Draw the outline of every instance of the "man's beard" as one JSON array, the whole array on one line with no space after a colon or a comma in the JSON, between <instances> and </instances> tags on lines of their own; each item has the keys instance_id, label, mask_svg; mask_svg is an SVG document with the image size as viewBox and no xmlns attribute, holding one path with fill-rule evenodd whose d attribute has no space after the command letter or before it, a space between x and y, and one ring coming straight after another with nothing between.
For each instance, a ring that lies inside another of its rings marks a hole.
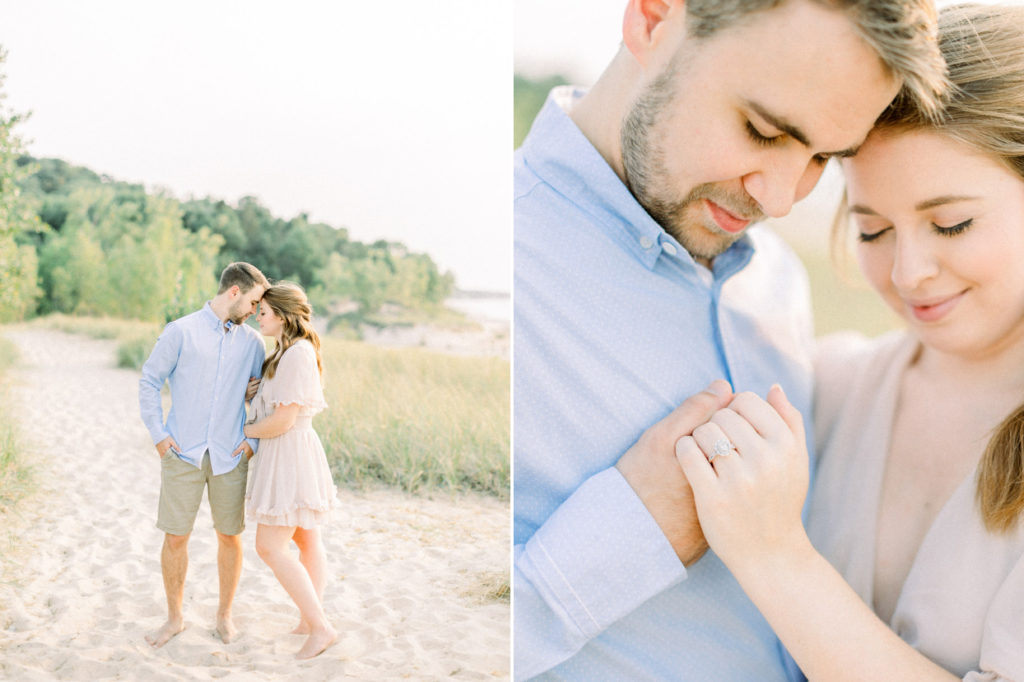
<instances>
[{"instance_id":1,"label":"man's beard","mask_svg":"<svg viewBox=\"0 0 1024 682\"><path fill-rule=\"evenodd\" d=\"M738 194L714 183L704 183L693 188L684 196L672 195L672 189L665 189L665 180L670 178L666 165L664 148L655 146L651 138L667 107L675 101L673 83L678 69L674 59L660 76L652 82L637 100L624 121L621 132L622 159L626 185L645 210L695 258L710 260L723 252L743 234L725 234L704 210L703 199L709 199L731 213L755 222L764 217L759 205L745 193Z\"/></svg>"},{"instance_id":2,"label":"man's beard","mask_svg":"<svg viewBox=\"0 0 1024 682\"><path fill-rule=\"evenodd\" d=\"M228 320L234 324L237 325L243 324L249 316L249 310L245 309L241 304L235 304L228 310Z\"/></svg>"}]
</instances>

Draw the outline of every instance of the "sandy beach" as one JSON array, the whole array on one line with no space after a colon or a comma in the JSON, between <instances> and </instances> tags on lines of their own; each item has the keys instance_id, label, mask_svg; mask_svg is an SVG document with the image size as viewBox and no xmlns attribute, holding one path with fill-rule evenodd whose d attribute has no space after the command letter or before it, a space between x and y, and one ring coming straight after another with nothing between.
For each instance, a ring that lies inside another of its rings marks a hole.
<instances>
[{"instance_id":1,"label":"sandy beach","mask_svg":"<svg viewBox=\"0 0 1024 682\"><path fill-rule=\"evenodd\" d=\"M287 634L298 620L298 611L254 550L255 525L243 531L244 565L233 615L241 636L226 645L212 634L217 601L216 540L205 499L191 539L185 598L186 629L161 649L152 649L142 637L165 621L166 608L158 561L163 535L154 527L159 486L159 460L137 411L138 372L114 367L115 343L25 326L9 326L0 332L16 343L21 361L7 376L21 443L37 470L38 490L0 525L0 680L201 680L225 678L244 680L366 680L509 679L509 605L486 597L489 589L506 575L509 559L508 504L487 497L439 495L429 499L387 490L339 493L342 511L323 534L333 576L325 593L325 609L341 638L320 657L297 664L292 657L304 638Z\"/></svg>"}]
</instances>

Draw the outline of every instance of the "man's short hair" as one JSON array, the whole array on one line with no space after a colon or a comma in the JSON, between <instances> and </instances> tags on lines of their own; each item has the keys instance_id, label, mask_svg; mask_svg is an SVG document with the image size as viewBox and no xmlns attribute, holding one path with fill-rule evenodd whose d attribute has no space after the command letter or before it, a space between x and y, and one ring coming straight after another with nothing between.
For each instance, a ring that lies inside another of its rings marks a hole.
<instances>
[{"instance_id":1,"label":"man's short hair","mask_svg":"<svg viewBox=\"0 0 1024 682\"><path fill-rule=\"evenodd\" d=\"M260 270L247 262L235 262L228 265L221 273L218 294L225 292L233 286L238 286L241 292L246 293L255 286L260 285L265 288L270 288L270 283Z\"/></svg>"},{"instance_id":2,"label":"man's short hair","mask_svg":"<svg viewBox=\"0 0 1024 682\"><path fill-rule=\"evenodd\" d=\"M892 75L904 83L896 99L908 101L930 119L937 119L948 88L945 63L938 49L936 12L932 0L808 0L817 4L847 14L864 41L873 48ZM749 17L756 12L772 9L792 0L686 0L688 32L696 38L706 38Z\"/></svg>"}]
</instances>

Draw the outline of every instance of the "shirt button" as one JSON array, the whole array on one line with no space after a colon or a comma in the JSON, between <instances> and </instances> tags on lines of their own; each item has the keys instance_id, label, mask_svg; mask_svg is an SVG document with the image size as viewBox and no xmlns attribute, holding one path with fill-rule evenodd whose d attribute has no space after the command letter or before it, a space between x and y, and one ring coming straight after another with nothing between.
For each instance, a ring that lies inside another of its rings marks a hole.
<instances>
[{"instance_id":1,"label":"shirt button","mask_svg":"<svg viewBox=\"0 0 1024 682\"><path fill-rule=\"evenodd\" d=\"M674 257L677 253L677 250L675 246L667 242L662 245L663 250L669 255Z\"/></svg>"},{"instance_id":2,"label":"shirt button","mask_svg":"<svg viewBox=\"0 0 1024 682\"><path fill-rule=\"evenodd\" d=\"M639 243L643 249L648 249L653 246L653 242L648 236L644 236L640 238Z\"/></svg>"}]
</instances>

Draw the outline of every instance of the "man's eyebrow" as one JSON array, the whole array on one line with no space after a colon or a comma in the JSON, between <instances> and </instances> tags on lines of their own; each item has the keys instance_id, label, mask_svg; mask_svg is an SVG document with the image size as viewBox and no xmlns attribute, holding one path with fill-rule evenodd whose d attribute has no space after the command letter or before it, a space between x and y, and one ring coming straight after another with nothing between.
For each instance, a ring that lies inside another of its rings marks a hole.
<instances>
[{"instance_id":1,"label":"man's eyebrow","mask_svg":"<svg viewBox=\"0 0 1024 682\"><path fill-rule=\"evenodd\" d=\"M779 130L793 138L804 146L809 148L813 147L807 135L796 126L790 123L783 118L768 111L763 105L747 99L745 104L769 124ZM859 148L859 145L840 151L823 153L822 156L845 158L855 155Z\"/></svg>"}]
</instances>

